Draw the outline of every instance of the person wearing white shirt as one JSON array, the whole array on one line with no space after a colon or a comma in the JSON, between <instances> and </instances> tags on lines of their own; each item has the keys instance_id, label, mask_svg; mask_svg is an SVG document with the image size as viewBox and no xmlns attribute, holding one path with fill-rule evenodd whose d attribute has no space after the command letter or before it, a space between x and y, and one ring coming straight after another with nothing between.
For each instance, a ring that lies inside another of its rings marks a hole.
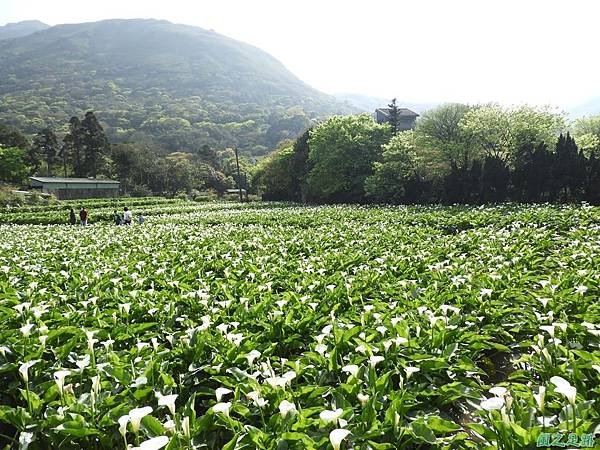
<instances>
[{"instance_id":1,"label":"person wearing white shirt","mask_svg":"<svg viewBox=\"0 0 600 450\"><path fill-rule=\"evenodd\" d=\"M124 209L123 219L123 223L126 225L131 225L132 221L132 213L126 206Z\"/></svg>"}]
</instances>

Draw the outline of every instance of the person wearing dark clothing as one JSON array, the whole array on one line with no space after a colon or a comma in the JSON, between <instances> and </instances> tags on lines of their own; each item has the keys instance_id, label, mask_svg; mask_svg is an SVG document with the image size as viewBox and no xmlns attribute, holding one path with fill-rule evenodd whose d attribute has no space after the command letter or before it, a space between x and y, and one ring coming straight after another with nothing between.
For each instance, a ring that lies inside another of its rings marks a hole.
<instances>
[{"instance_id":1,"label":"person wearing dark clothing","mask_svg":"<svg viewBox=\"0 0 600 450\"><path fill-rule=\"evenodd\" d=\"M114 221L115 225L120 225L122 224L122 220L121 215L116 211L118 210L114 210Z\"/></svg>"},{"instance_id":2,"label":"person wearing dark clothing","mask_svg":"<svg viewBox=\"0 0 600 450\"><path fill-rule=\"evenodd\" d=\"M70 208L69 221L69 222L71 225L75 225L77 221L76 216L76 214L73 208Z\"/></svg>"},{"instance_id":3,"label":"person wearing dark clothing","mask_svg":"<svg viewBox=\"0 0 600 450\"><path fill-rule=\"evenodd\" d=\"M80 221L80 222L82 226L86 226L87 224L88 217L88 213L84 206L82 207L79 213Z\"/></svg>"}]
</instances>

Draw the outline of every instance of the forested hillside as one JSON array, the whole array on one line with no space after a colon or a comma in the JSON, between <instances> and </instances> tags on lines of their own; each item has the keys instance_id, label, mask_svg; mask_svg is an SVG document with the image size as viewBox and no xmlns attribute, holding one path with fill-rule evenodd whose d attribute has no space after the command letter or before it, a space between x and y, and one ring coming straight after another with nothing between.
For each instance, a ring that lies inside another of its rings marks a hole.
<instances>
[{"instance_id":1,"label":"forested hillside","mask_svg":"<svg viewBox=\"0 0 600 450\"><path fill-rule=\"evenodd\" d=\"M126 141L153 142L164 151L195 151L203 145L220 148L236 145L247 154L262 155L283 139L295 137L314 119L336 113L350 112L350 108L313 89L299 80L278 61L262 50L204 29L154 20L108 20L99 22L56 26L21 38L0 41L0 123L12 125L28 133L34 133L47 126L66 133L65 124L70 117L94 110L112 142Z\"/></svg>"}]
</instances>

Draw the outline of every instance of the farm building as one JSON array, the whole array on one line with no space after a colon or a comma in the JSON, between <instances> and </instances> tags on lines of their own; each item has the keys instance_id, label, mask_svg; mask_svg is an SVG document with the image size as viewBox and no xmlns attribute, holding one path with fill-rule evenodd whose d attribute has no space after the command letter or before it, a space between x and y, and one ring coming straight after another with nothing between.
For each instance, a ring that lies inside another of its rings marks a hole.
<instances>
[{"instance_id":1,"label":"farm building","mask_svg":"<svg viewBox=\"0 0 600 450\"><path fill-rule=\"evenodd\" d=\"M53 194L59 199L75 199L105 197L114 197L118 196L120 184L118 181L104 179L84 178L37 177L30 177L30 184L32 188L40 189L42 193Z\"/></svg>"},{"instance_id":2,"label":"farm building","mask_svg":"<svg viewBox=\"0 0 600 450\"><path fill-rule=\"evenodd\" d=\"M401 131L409 130L414 128L416 119L420 115L406 108L398 108L398 129ZM377 123L389 123L390 119L390 108L378 108L375 112L374 117Z\"/></svg>"}]
</instances>

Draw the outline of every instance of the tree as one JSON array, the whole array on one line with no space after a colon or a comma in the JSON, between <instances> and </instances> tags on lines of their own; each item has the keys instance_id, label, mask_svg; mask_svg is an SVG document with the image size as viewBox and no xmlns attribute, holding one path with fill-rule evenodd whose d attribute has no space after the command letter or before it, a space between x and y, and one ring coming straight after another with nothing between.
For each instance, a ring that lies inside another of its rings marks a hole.
<instances>
[{"instance_id":1,"label":"tree","mask_svg":"<svg viewBox=\"0 0 600 450\"><path fill-rule=\"evenodd\" d=\"M82 136L82 140L84 151L84 165L86 174L95 178L102 165L103 157L108 147L108 141L102 127L93 112L90 111L85 114L85 119L81 122Z\"/></svg>"},{"instance_id":2,"label":"tree","mask_svg":"<svg viewBox=\"0 0 600 450\"><path fill-rule=\"evenodd\" d=\"M391 129L392 135L396 135L399 130L399 109L396 103L396 98L394 98L388 106L389 118L389 122Z\"/></svg>"},{"instance_id":3,"label":"tree","mask_svg":"<svg viewBox=\"0 0 600 450\"><path fill-rule=\"evenodd\" d=\"M294 150L292 146L288 146L277 150L270 155L261 162L253 178L253 184L257 185L262 193L264 200L299 201L299 196L300 192L298 184L297 175L293 169Z\"/></svg>"},{"instance_id":4,"label":"tree","mask_svg":"<svg viewBox=\"0 0 600 450\"><path fill-rule=\"evenodd\" d=\"M389 141L391 131L388 124L378 124L367 114L349 116L334 116L311 131L309 141L309 162L312 166L307 178L309 199L319 202L359 202L364 200L364 180L372 174L373 163L381 159L381 146Z\"/></svg>"},{"instance_id":5,"label":"tree","mask_svg":"<svg viewBox=\"0 0 600 450\"><path fill-rule=\"evenodd\" d=\"M594 135L600 138L600 114L594 116L581 118L576 120L573 125L573 134L576 138L583 135L590 134Z\"/></svg>"},{"instance_id":6,"label":"tree","mask_svg":"<svg viewBox=\"0 0 600 450\"><path fill-rule=\"evenodd\" d=\"M557 193L560 200L565 201L574 201L579 195L585 179L585 158L579 151L574 139L567 132L567 135L560 135L557 142L552 169L552 173L554 190L553 200L557 199Z\"/></svg>"},{"instance_id":7,"label":"tree","mask_svg":"<svg viewBox=\"0 0 600 450\"><path fill-rule=\"evenodd\" d=\"M591 203L595 205L600 205L600 151L594 151L590 156L587 166L586 177L584 188L584 198Z\"/></svg>"},{"instance_id":8,"label":"tree","mask_svg":"<svg viewBox=\"0 0 600 450\"><path fill-rule=\"evenodd\" d=\"M496 203L505 201L508 196L509 183L510 175L510 171L505 161L497 157L491 156L486 156L483 163L481 174L481 185L480 189L481 195L480 200L486 203Z\"/></svg>"},{"instance_id":9,"label":"tree","mask_svg":"<svg viewBox=\"0 0 600 450\"><path fill-rule=\"evenodd\" d=\"M29 169L29 173L32 175L37 175L43 160L43 154L38 147L33 145L29 145L25 151L25 162Z\"/></svg>"},{"instance_id":10,"label":"tree","mask_svg":"<svg viewBox=\"0 0 600 450\"><path fill-rule=\"evenodd\" d=\"M474 109L471 106L458 103L448 103L427 111L423 114L417 124L416 130L418 134L424 137L430 148L436 149L441 153L439 159L443 159L448 165L453 162L458 166L465 167L469 165L475 156L475 140L472 134L466 132L461 126L461 122L466 113Z\"/></svg>"},{"instance_id":11,"label":"tree","mask_svg":"<svg viewBox=\"0 0 600 450\"><path fill-rule=\"evenodd\" d=\"M404 131L393 137L388 144L383 145L382 162L374 162L373 174L365 180L365 191L368 197L378 202L393 203L402 203L413 202L419 199L409 198L409 194L416 194L410 191L411 184L417 179L417 167L418 161L416 135L415 131Z\"/></svg>"},{"instance_id":12,"label":"tree","mask_svg":"<svg viewBox=\"0 0 600 450\"><path fill-rule=\"evenodd\" d=\"M594 153L598 155L600 151L600 115L581 118L575 121L572 126L573 132L572 134L576 141L577 146L588 156Z\"/></svg>"},{"instance_id":13,"label":"tree","mask_svg":"<svg viewBox=\"0 0 600 450\"><path fill-rule=\"evenodd\" d=\"M47 176L52 176L52 168L54 164L57 153L58 141L56 136L52 130L48 128L45 128L36 134L32 147L36 149L36 152L40 154L45 158L46 164L46 172Z\"/></svg>"},{"instance_id":14,"label":"tree","mask_svg":"<svg viewBox=\"0 0 600 450\"><path fill-rule=\"evenodd\" d=\"M125 143L112 145L110 155L116 175L121 183L121 189L126 193L130 193L134 191L140 191L149 190L151 168L155 166L158 155L148 147L137 144Z\"/></svg>"},{"instance_id":15,"label":"tree","mask_svg":"<svg viewBox=\"0 0 600 450\"><path fill-rule=\"evenodd\" d=\"M0 146L0 180L8 182L21 183L25 179L27 175L26 154L25 150L14 147L4 147Z\"/></svg>"},{"instance_id":16,"label":"tree","mask_svg":"<svg viewBox=\"0 0 600 450\"><path fill-rule=\"evenodd\" d=\"M308 159L309 153L309 143L310 133L313 128L309 128L292 143L284 141L280 144L279 148L257 165L253 175L252 184L257 191L262 193L264 200L307 201L307 175L312 166Z\"/></svg>"},{"instance_id":17,"label":"tree","mask_svg":"<svg viewBox=\"0 0 600 450\"><path fill-rule=\"evenodd\" d=\"M76 116L72 116L69 122L69 130L63 140L63 146L61 147L60 156L62 160L65 173L65 177L68 163L72 166L74 175L76 177L85 177L84 152L83 146L84 144L83 134L84 134L81 122Z\"/></svg>"},{"instance_id":18,"label":"tree","mask_svg":"<svg viewBox=\"0 0 600 450\"><path fill-rule=\"evenodd\" d=\"M528 106L522 106L515 108L508 108L492 104L490 105L476 107L465 113L460 123L462 130L472 137L484 156L498 158L508 163L514 164L515 153L520 146L526 143L535 143L542 142L551 143L564 128L564 117L551 111L547 108L535 108Z\"/></svg>"},{"instance_id":19,"label":"tree","mask_svg":"<svg viewBox=\"0 0 600 450\"><path fill-rule=\"evenodd\" d=\"M587 133L575 137L575 140L578 147L584 154L589 155L595 152L600 151L600 138L597 134Z\"/></svg>"},{"instance_id":20,"label":"tree","mask_svg":"<svg viewBox=\"0 0 600 450\"><path fill-rule=\"evenodd\" d=\"M12 128L12 127L0 124L0 146L9 147L14 147L19 148L24 150L29 147L29 142L26 136L16 129Z\"/></svg>"}]
</instances>

